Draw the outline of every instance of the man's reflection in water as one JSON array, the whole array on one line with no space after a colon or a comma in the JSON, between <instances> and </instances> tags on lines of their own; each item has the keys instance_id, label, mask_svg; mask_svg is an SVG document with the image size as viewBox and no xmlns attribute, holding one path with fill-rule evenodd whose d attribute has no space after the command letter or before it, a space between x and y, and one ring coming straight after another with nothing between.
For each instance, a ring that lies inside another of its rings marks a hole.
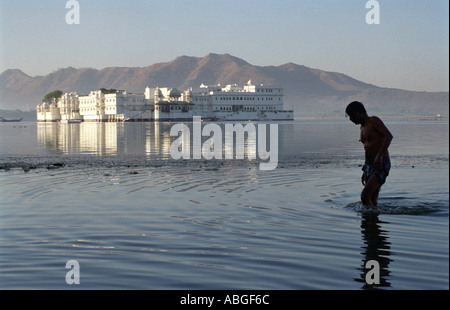
<instances>
[{"instance_id":1,"label":"man's reflection in water","mask_svg":"<svg viewBox=\"0 0 450 310\"><path fill-rule=\"evenodd\" d=\"M362 236L364 242L364 246L362 246L364 258L363 257L362 265L359 269L361 270L360 278L354 278L355 281L364 283L362 289L370 290L385 287L390 287L391 285L388 280L390 273L388 269L389 262L391 261L390 257L390 243L388 240L387 231L381 230L381 224L386 224L386 222L381 222L378 217L378 214L362 214L361 228ZM371 260L378 261L380 274L380 284L367 284L366 279L366 273L372 269L365 267L366 263Z\"/></svg>"}]
</instances>

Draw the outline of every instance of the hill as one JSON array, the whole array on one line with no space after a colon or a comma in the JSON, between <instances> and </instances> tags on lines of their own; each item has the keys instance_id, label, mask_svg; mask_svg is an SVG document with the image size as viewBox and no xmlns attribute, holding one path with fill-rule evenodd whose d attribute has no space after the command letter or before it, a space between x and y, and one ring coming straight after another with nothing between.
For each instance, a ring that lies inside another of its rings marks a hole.
<instances>
[{"instance_id":1,"label":"hill","mask_svg":"<svg viewBox=\"0 0 450 310\"><path fill-rule=\"evenodd\" d=\"M59 69L45 76L31 77L17 69L7 70L0 75L0 108L9 110L24 109L34 109L46 93L58 89L64 92L75 91L79 94L84 94L102 87L108 88L125 89L131 92L143 92L146 86L176 87L182 90L191 87L197 87L201 84L219 84L224 85L232 83L243 84L251 79L255 83L283 86L285 96L285 108L294 108L296 117L342 117L347 103L354 100L360 100L367 105L369 114L378 114L391 116L420 116L431 117L437 114L448 116L449 110L449 92L416 92L397 89L379 87L359 81L341 73L324 71L292 63L275 66L255 66L241 59L228 54L209 54L204 57L181 56L169 62L159 63L144 67L110 67L99 70L90 68L75 68L71 67Z\"/></svg>"}]
</instances>

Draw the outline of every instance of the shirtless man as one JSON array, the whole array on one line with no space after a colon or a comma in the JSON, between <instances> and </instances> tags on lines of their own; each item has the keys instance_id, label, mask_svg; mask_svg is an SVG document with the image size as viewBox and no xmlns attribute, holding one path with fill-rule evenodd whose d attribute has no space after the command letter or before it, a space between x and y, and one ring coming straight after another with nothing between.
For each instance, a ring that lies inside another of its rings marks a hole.
<instances>
[{"instance_id":1,"label":"shirtless man","mask_svg":"<svg viewBox=\"0 0 450 310\"><path fill-rule=\"evenodd\" d=\"M363 173L361 180L364 188L361 194L361 200L364 206L377 206L379 190L386 180L391 166L389 156L388 149L393 137L382 121L378 117L374 116L369 117L362 103L353 100L346 108L346 114L353 123L361 125L360 129L360 142L363 143L365 151L365 164L362 169Z\"/></svg>"}]
</instances>

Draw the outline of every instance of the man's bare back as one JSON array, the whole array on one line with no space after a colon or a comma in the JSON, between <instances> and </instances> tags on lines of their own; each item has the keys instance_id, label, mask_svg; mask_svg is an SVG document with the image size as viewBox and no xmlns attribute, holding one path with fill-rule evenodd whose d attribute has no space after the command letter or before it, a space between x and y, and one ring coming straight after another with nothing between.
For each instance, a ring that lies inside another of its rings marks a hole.
<instances>
[{"instance_id":1,"label":"man's bare back","mask_svg":"<svg viewBox=\"0 0 450 310\"><path fill-rule=\"evenodd\" d=\"M365 157L366 161L371 161L375 162L380 161L386 156L390 156L387 147L385 138L392 136L389 131L385 126L383 122L376 116L372 116L367 118L364 124L361 124L360 139L364 146L365 152Z\"/></svg>"}]
</instances>

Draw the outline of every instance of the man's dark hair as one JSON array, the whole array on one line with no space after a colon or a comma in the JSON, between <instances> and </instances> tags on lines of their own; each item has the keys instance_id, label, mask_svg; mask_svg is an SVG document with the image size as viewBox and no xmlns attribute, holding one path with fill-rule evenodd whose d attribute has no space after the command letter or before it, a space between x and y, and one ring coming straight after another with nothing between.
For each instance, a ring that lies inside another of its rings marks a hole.
<instances>
[{"instance_id":1,"label":"man's dark hair","mask_svg":"<svg viewBox=\"0 0 450 310\"><path fill-rule=\"evenodd\" d=\"M354 102L349 103L346 109L346 114L349 115L349 113L355 112L359 112L362 113L367 114L367 113L364 106L361 102L357 101L352 101Z\"/></svg>"}]
</instances>

